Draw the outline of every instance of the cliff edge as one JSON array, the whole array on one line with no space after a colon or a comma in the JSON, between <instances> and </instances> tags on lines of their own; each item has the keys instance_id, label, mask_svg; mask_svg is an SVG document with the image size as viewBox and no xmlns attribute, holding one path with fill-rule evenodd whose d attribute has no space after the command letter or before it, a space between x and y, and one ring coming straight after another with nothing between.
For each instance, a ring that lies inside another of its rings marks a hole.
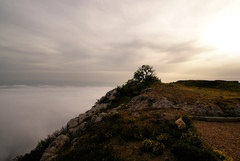
<instances>
[{"instance_id":1,"label":"cliff edge","mask_svg":"<svg viewBox=\"0 0 240 161\"><path fill-rule=\"evenodd\" d=\"M212 161L231 160L232 158L215 149L204 141L192 121L198 118L230 118L236 121L240 116L240 93L235 89L228 90L227 86L219 88L219 81L217 81L218 85L210 87L202 85L202 81L199 81L201 86L193 85L189 86L188 82L162 83L159 79L154 81L138 82L132 80L123 85L112 90L96 102L96 104L88 111L69 121L65 127L43 140L39 142L36 148L29 153L22 156L18 156L15 160L22 161L34 160L47 161L107 161L132 161L136 160L143 161L155 161L159 160L172 161ZM228 85L234 83L234 85L240 87L238 82L227 82ZM213 80L210 84L214 84Z\"/></svg>"}]
</instances>

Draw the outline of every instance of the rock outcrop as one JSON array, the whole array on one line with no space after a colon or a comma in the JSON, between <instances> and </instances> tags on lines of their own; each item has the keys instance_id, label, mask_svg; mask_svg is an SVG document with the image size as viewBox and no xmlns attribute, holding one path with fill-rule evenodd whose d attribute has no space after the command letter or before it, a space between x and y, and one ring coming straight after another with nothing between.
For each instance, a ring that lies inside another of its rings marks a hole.
<instances>
[{"instance_id":1,"label":"rock outcrop","mask_svg":"<svg viewBox=\"0 0 240 161\"><path fill-rule=\"evenodd\" d=\"M113 100L115 99L116 89L109 91L105 96L101 98L99 102L96 103L91 109L84 113L79 115L79 116L72 119L67 123L66 128L67 131L65 135L63 134L62 134L55 138L53 142L50 145L45 151L42 156L40 161L53 161L57 158L58 154L62 149L66 143L71 143L74 147L74 145L78 139L78 135L85 130L86 126L89 124L89 120L91 121L90 122L94 123L102 121L105 117L115 115L117 114L117 108L109 110L108 111L107 113L102 111L106 110ZM103 102L105 103L100 103ZM72 138L74 139L69 139Z\"/></svg>"},{"instance_id":2,"label":"rock outcrop","mask_svg":"<svg viewBox=\"0 0 240 161\"><path fill-rule=\"evenodd\" d=\"M45 151L42 156L42 157L40 161L54 161L56 158L58 154L64 146L66 144L70 141L70 138L67 136L62 134L56 138Z\"/></svg>"}]
</instances>

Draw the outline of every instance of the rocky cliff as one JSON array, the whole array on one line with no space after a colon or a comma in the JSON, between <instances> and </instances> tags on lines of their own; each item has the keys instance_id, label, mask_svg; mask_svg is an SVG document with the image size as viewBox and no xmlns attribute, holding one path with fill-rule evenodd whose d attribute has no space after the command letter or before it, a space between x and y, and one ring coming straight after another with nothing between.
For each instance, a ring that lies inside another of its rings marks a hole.
<instances>
[{"instance_id":1,"label":"rocky cliff","mask_svg":"<svg viewBox=\"0 0 240 161\"><path fill-rule=\"evenodd\" d=\"M166 160L170 161L181 160L187 161L193 160L198 161L226 160L227 157L217 152L202 141L200 136L196 129L192 124L192 119L208 117L212 118L216 117L220 118L233 117L238 118L240 115L240 93L237 91L230 91L226 89L204 87L201 82L201 87L193 86L188 86L182 82L165 84L160 82L156 82L143 88L137 88L131 89L130 95L125 86L119 87L110 91L104 96L88 111L70 120L64 128L40 142L38 146L28 154L15 158L15 160L22 161L30 160L51 161L80 160L85 161L98 161L103 160L107 161L140 160L144 161L149 160Z\"/></svg>"}]
</instances>

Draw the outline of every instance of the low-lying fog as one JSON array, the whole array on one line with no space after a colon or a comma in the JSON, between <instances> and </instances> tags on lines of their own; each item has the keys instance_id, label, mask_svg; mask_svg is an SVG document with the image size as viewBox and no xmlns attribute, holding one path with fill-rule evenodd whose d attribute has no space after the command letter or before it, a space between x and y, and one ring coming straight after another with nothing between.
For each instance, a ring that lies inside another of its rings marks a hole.
<instances>
[{"instance_id":1,"label":"low-lying fog","mask_svg":"<svg viewBox=\"0 0 240 161\"><path fill-rule=\"evenodd\" d=\"M0 141L1 139L0 148L0 161L9 160L17 155L28 152L34 148L40 140L46 138L48 135L66 125L67 121L76 116L90 109L98 99L108 91L112 89L112 87L61 87L43 86L39 87L27 86L11 86L13 87L0 86Z\"/></svg>"}]
</instances>

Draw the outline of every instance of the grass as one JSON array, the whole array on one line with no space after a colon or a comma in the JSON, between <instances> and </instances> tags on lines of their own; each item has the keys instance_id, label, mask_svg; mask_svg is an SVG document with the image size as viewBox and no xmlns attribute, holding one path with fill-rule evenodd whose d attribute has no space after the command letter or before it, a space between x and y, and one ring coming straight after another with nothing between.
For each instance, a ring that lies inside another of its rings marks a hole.
<instances>
[{"instance_id":1,"label":"grass","mask_svg":"<svg viewBox=\"0 0 240 161\"><path fill-rule=\"evenodd\" d=\"M186 86L192 87L205 88L219 89L228 91L233 92L240 92L240 85L238 81L228 81L218 80L214 81L200 80L186 80L184 81L178 81L175 83L180 84Z\"/></svg>"},{"instance_id":2,"label":"grass","mask_svg":"<svg viewBox=\"0 0 240 161\"><path fill-rule=\"evenodd\" d=\"M222 97L230 99L233 98L239 98L240 94L240 92L234 91L225 90L216 88L199 87L191 86L186 86L181 84L175 83L171 84L175 87L176 87L182 90L193 92L197 94L203 94L207 96L213 97L217 97L221 98Z\"/></svg>"}]
</instances>

